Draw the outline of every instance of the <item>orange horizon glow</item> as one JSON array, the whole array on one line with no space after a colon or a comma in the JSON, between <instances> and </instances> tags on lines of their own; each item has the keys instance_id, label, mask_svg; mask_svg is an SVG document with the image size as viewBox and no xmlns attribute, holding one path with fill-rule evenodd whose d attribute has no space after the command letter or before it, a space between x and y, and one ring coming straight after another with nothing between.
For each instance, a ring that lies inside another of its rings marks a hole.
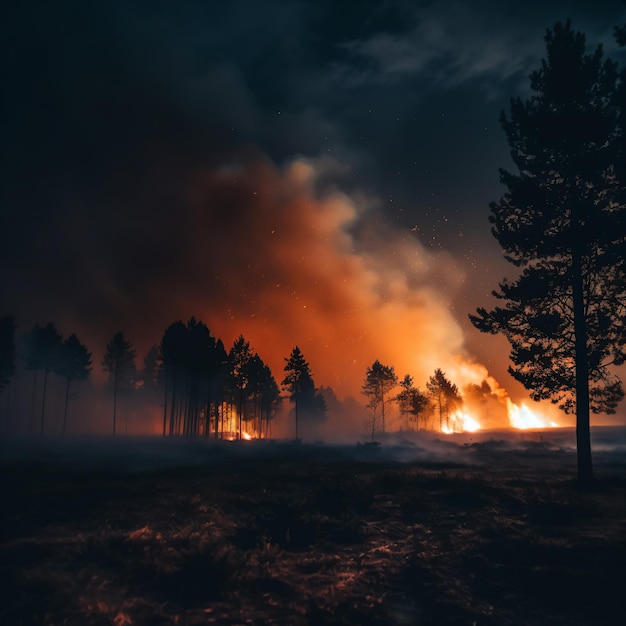
<instances>
[{"instance_id":1,"label":"orange horizon glow","mask_svg":"<svg viewBox=\"0 0 626 626\"><path fill-rule=\"evenodd\" d=\"M364 405L361 389L367 368L376 360L393 367L400 378L409 373L421 391L437 367L461 390L487 381L491 392L487 397L466 401L453 429L469 432L494 428L552 427L553 423L531 412L523 402L516 410L507 393L483 364L467 351L463 329L455 316L453 298L465 281L465 266L446 251L425 246L409 232L400 231L381 218L376 198L348 195L332 189L322 193L316 188L318 179L344 165L330 159L296 159L282 168L258 154L236 163L197 172L188 189L190 229L183 238L189 259L186 268L176 268L176 276L185 276L164 300L162 288L147 290L118 305L133 307L138 301L148 311L137 328L126 333L144 355L152 344L159 342L165 328L176 319L188 320L192 315L207 324L213 336L222 339L227 351L241 333L270 368L279 386L286 358L297 344L310 365L316 387L331 387L340 401L351 398ZM120 312L119 319L137 319L135 309ZM232 414L227 430L239 433L237 418ZM348 425L352 433L363 425L356 416Z\"/></svg>"}]
</instances>

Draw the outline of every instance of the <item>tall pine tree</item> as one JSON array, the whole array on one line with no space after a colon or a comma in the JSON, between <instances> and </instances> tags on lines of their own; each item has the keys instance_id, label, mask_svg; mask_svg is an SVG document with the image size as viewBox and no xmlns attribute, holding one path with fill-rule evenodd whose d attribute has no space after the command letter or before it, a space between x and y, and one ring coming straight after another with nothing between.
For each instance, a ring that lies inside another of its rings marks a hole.
<instances>
[{"instance_id":1,"label":"tall pine tree","mask_svg":"<svg viewBox=\"0 0 626 626\"><path fill-rule=\"evenodd\" d=\"M117 407L117 399L119 391L127 390L133 387L137 379L137 374L135 364L135 360L136 352L131 343L127 341L121 331L115 334L107 344L105 354L102 362L103 370L109 373L109 380L113 387L113 434L116 435Z\"/></svg>"},{"instance_id":2,"label":"tall pine tree","mask_svg":"<svg viewBox=\"0 0 626 626\"><path fill-rule=\"evenodd\" d=\"M75 380L86 380L89 376L91 369L91 354L88 350L79 340L75 334L72 334L60 344L58 357L54 370L56 374L65 378L66 383L64 413L62 433L66 433L70 389L71 383Z\"/></svg>"},{"instance_id":3,"label":"tall pine tree","mask_svg":"<svg viewBox=\"0 0 626 626\"><path fill-rule=\"evenodd\" d=\"M299 419L303 417L319 420L325 419L327 408L325 401L321 393L316 389L311 370L299 347L295 345L289 357L285 359L286 363L284 368L285 376L282 382L282 386L290 395L290 401L294 403L295 413L295 438L299 439Z\"/></svg>"},{"instance_id":4,"label":"tall pine tree","mask_svg":"<svg viewBox=\"0 0 626 626\"><path fill-rule=\"evenodd\" d=\"M593 480L590 440L590 411L612 413L623 395L622 386L611 367L624 363L626 331L624 244L624 205L619 200L622 183L616 173L619 133L617 97L618 75L615 63L604 59L601 47L587 53L584 34L573 31L570 23L558 23L546 33L547 58L529 78L533 94L528 100L512 99L509 117L502 113L502 122L518 172L500 171L500 181L509 189L500 201L490 204L492 231L505 253L505 258L523 271L515 281L503 280L494 296L505 304L488 311L481 307L470 319L483 332L504 334L512 345L510 373L528 389L534 399L550 399L567 413L576 412L579 481L587 483Z\"/></svg>"}]
</instances>

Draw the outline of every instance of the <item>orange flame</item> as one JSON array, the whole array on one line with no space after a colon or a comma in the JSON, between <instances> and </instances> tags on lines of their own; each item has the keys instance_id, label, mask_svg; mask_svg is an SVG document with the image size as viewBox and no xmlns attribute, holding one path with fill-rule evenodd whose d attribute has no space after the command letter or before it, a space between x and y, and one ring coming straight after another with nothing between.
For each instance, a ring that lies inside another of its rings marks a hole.
<instances>
[{"instance_id":1,"label":"orange flame","mask_svg":"<svg viewBox=\"0 0 626 626\"><path fill-rule=\"evenodd\" d=\"M558 427L558 424L553 422L531 410L523 401L519 406L514 403L507 397L507 407L511 426L520 429L543 428L549 428Z\"/></svg>"},{"instance_id":2,"label":"orange flame","mask_svg":"<svg viewBox=\"0 0 626 626\"><path fill-rule=\"evenodd\" d=\"M464 432L476 432L482 428L481 424L473 416L466 412L458 410L451 416L450 425L443 425L441 430L444 434L448 434Z\"/></svg>"}]
</instances>

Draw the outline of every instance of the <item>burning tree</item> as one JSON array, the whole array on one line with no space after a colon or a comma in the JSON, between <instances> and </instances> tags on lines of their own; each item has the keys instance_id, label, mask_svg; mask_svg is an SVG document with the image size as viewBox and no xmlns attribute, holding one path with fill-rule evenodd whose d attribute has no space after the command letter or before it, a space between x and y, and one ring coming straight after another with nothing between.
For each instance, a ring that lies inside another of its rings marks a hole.
<instances>
[{"instance_id":1,"label":"burning tree","mask_svg":"<svg viewBox=\"0 0 626 626\"><path fill-rule=\"evenodd\" d=\"M276 415L280 406L280 391L269 366L265 364L258 354L254 354L250 362L249 371L249 386L254 409L255 420L257 424L256 430L259 437L264 435L267 436L268 427L271 419Z\"/></svg>"},{"instance_id":2,"label":"burning tree","mask_svg":"<svg viewBox=\"0 0 626 626\"><path fill-rule=\"evenodd\" d=\"M249 378L250 363L253 357L253 352L250 346L250 342L245 340L241 334L230 349L228 356L230 385L235 396L235 400L238 414L239 438L242 439L242 420L246 418L244 416Z\"/></svg>"},{"instance_id":3,"label":"burning tree","mask_svg":"<svg viewBox=\"0 0 626 626\"><path fill-rule=\"evenodd\" d=\"M505 252L505 259L524 270L515 281L502 280L494 296L506 304L488 311L481 307L470 319L480 331L504 334L511 344L511 374L529 390L533 399L550 399L567 413L576 412L576 422L579 481L587 483L593 480L590 443L589 412L612 412L623 395L622 384L610 368L625 362L626 320L626 294L624 204L617 200L623 189L615 170L619 154L618 72L615 63L604 59L601 47L587 54L584 34L573 31L569 23L558 23L546 33L547 60L529 77L533 94L528 100L512 99L509 118L503 112L501 120L519 173L500 170L500 180L509 190L499 201L490 204L493 233Z\"/></svg>"},{"instance_id":4,"label":"burning tree","mask_svg":"<svg viewBox=\"0 0 626 626\"><path fill-rule=\"evenodd\" d=\"M439 429L443 431L445 421L445 429L451 430L450 423L450 416L462 405L462 399L457 386L450 381L441 369L437 369L429 379L426 385L431 397L435 410L439 417Z\"/></svg>"},{"instance_id":5,"label":"burning tree","mask_svg":"<svg viewBox=\"0 0 626 626\"><path fill-rule=\"evenodd\" d=\"M371 410L372 430L372 441L375 434L379 415L380 415L381 427L382 432L385 433L385 409L388 395L398 384L398 377L394 370L394 366L385 366L377 359L371 366L367 368L365 380L362 386L362 392L368 400L367 407ZM380 407L380 414L377 412Z\"/></svg>"},{"instance_id":6,"label":"burning tree","mask_svg":"<svg viewBox=\"0 0 626 626\"><path fill-rule=\"evenodd\" d=\"M148 370L152 370L153 380L162 380L164 392L163 434L178 435L197 435L203 429L207 437L211 427L211 416L215 416L215 436L219 431L219 407L222 405L227 366L227 355L221 340L213 337L208 327L203 322L191 317L186 324L178 320L165 329L159 348L161 367L156 378L154 370L155 363L153 359L149 359ZM168 408L169 410L169 430L168 427Z\"/></svg>"}]
</instances>

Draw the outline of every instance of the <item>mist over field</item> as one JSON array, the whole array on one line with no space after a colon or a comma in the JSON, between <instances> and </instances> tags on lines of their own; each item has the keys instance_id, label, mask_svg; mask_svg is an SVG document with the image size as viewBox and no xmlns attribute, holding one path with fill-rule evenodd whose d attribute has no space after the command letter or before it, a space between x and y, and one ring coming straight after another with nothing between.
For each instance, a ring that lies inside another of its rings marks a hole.
<instances>
[{"instance_id":1,"label":"mist over field","mask_svg":"<svg viewBox=\"0 0 626 626\"><path fill-rule=\"evenodd\" d=\"M413 463L489 467L526 467L538 471L564 465L574 471L576 463L576 438L574 428L554 428L542 430L495 430L449 434L427 431L378 434L374 445L369 442L370 437L364 432L360 438L302 443L285 439L241 441L231 441L191 438L165 438L158 436L89 436L33 438L20 437L0 439L0 462L7 464L33 464L76 471L95 470L106 472L132 472L159 471L195 467L209 467L225 463L244 466L249 461L277 458L304 465L318 461L333 462ZM626 426L600 426L592 428L592 447L596 466L626 465Z\"/></svg>"}]
</instances>

